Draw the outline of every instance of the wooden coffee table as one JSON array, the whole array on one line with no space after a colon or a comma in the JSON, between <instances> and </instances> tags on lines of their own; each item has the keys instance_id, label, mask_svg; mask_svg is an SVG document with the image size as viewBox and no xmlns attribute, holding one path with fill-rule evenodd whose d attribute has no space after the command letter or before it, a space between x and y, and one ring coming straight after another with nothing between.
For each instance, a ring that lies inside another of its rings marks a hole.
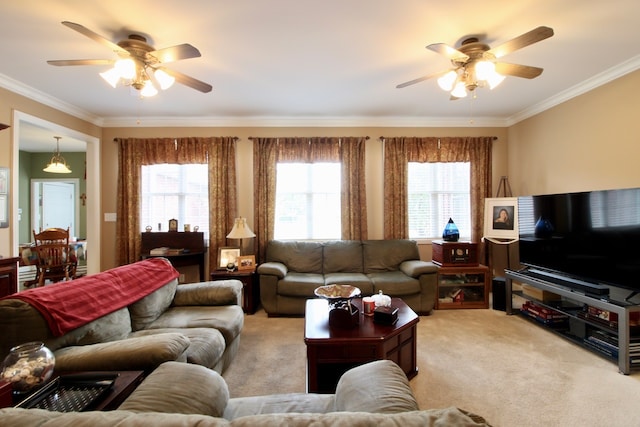
<instances>
[{"instance_id":1,"label":"wooden coffee table","mask_svg":"<svg viewBox=\"0 0 640 427\"><path fill-rule=\"evenodd\" d=\"M311 299L306 301L305 324L305 335L304 340L307 347L307 393L333 393L341 375L352 367L376 360L388 359L398 364L409 378L413 378L418 372L416 350L416 332L419 316L399 298L392 298L392 306L399 309L397 322L393 325L385 325L374 323L373 318L360 314L359 325L350 329L329 328L329 313L328 302L323 299ZM359 308L362 314L361 299L355 299L352 303Z\"/></svg>"}]
</instances>

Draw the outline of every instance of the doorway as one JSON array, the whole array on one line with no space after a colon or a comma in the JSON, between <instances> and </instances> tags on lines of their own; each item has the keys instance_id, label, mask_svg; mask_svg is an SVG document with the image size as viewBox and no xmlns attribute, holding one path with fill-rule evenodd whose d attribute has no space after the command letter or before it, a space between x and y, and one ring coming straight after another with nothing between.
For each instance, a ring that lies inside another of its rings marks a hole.
<instances>
[{"instance_id":1,"label":"doorway","mask_svg":"<svg viewBox=\"0 0 640 427\"><path fill-rule=\"evenodd\" d=\"M79 224L77 224L79 217L79 205L77 195L79 191L79 179L31 179L31 224L33 224L33 229L37 231L49 228L56 227L65 229L69 228L69 235L73 237L78 236Z\"/></svg>"}]
</instances>

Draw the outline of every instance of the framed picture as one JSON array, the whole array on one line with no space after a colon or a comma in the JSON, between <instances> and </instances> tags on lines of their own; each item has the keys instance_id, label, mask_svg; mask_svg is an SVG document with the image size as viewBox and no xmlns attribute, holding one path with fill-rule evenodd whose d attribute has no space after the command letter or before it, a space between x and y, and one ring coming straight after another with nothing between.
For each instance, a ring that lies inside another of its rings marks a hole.
<instances>
[{"instance_id":1,"label":"framed picture","mask_svg":"<svg viewBox=\"0 0 640 427\"><path fill-rule=\"evenodd\" d=\"M4 167L0 167L0 228L9 228L9 168Z\"/></svg>"},{"instance_id":2,"label":"framed picture","mask_svg":"<svg viewBox=\"0 0 640 427\"><path fill-rule=\"evenodd\" d=\"M237 266L239 271L251 271L255 270L255 256L253 255L248 255L246 256L239 256L237 260Z\"/></svg>"},{"instance_id":3,"label":"framed picture","mask_svg":"<svg viewBox=\"0 0 640 427\"><path fill-rule=\"evenodd\" d=\"M518 240L518 209L516 196L509 198L485 198L485 205L484 237L488 238Z\"/></svg>"},{"instance_id":4,"label":"framed picture","mask_svg":"<svg viewBox=\"0 0 640 427\"><path fill-rule=\"evenodd\" d=\"M218 256L217 269L222 270L227 269L227 264L233 264L237 266L237 261L240 256L240 247L218 247Z\"/></svg>"}]
</instances>

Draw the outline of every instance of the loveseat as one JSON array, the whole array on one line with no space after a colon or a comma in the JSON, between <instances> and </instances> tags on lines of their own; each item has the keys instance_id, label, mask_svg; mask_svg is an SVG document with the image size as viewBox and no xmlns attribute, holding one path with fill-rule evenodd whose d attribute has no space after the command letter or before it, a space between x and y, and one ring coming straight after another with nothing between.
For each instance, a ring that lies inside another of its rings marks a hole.
<instances>
[{"instance_id":1,"label":"loveseat","mask_svg":"<svg viewBox=\"0 0 640 427\"><path fill-rule=\"evenodd\" d=\"M142 370L150 372L162 363L168 361L189 362L223 372L237 353L244 317L240 304L242 284L236 280L184 284L178 285L178 273L165 258L152 258L67 282L62 282L20 292L0 299L0 356L4 357L13 346L32 341L40 341L53 351L56 359L56 370L69 371L98 370Z\"/></svg>"},{"instance_id":2,"label":"loveseat","mask_svg":"<svg viewBox=\"0 0 640 427\"><path fill-rule=\"evenodd\" d=\"M265 262L258 266L261 302L268 315L304 315L306 299L315 297L314 292L317 287L332 284L349 284L359 288L363 296L376 294L380 291L392 297L399 297L418 314L429 314L435 307L437 283L437 266L431 262L421 261L416 241L399 239L395 240L365 240L361 241L349 240L325 241L270 241L267 246Z\"/></svg>"},{"instance_id":3,"label":"loveseat","mask_svg":"<svg viewBox=\"0 0 640 427\"><path fill-rule=\"evenodd\" d=\"M483 418L452 407L439 410L420 410L404 373L396 364L386 359L366 364L349 370L341 377L335 393L326 395L297 393L231 398L225 380L216 372L200 366L170 362L164 363L141 383L116 411L104 412L61 413L37 409L4 408L0 410L0 424L14 427L53 426L93 427L168 426L244 426L248 427L263 426L365 426L483 426L487 425Z\"/></svg>"}]
</instances>

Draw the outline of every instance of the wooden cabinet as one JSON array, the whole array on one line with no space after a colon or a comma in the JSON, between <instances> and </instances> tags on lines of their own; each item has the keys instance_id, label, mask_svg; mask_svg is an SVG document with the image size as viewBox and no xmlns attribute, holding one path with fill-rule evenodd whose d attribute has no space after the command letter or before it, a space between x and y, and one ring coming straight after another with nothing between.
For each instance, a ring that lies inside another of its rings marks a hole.
<instances>
[{"instance_id":1,"label":"wooden cabinet","mask_svg":"<svg viewBox=\"0 0 640 427\"><path fill-rule=\"evenodd\" d=\"M141 236L141 259L153 257L164 257L168 259L175 268L198 265L199 275L199 279L201 282L205 280L205 255L207 250L204 241L204 233L200 232L144 232ZM150 251L157 248L180 249L180 253L168 253L156 255L150 254Z\"/></svg>"},{"instance_id":2,"label":"wooden cabinet","mask_svg":"<svg viewBox=\"0 0 640 427\"><path fill-rule=\"evenodd\" d=\"M482 265L467 267L440 267L438 271L438 277L437 281L438 289L438 298L436 304L436 309L479 308L489 308L489 292L490 280L489 267Z\"/></svg>"},{"instance_id":3,"label":"wooden cabinet","mask_svg":"<svg viewBox=\"0 0 640 427\"><path fill-rule=\"evenodd\" d=\"M18 265L19 257L12 258L0 259L0 297L10 295L18 291Z\"/></svg>"}]
</instances>

